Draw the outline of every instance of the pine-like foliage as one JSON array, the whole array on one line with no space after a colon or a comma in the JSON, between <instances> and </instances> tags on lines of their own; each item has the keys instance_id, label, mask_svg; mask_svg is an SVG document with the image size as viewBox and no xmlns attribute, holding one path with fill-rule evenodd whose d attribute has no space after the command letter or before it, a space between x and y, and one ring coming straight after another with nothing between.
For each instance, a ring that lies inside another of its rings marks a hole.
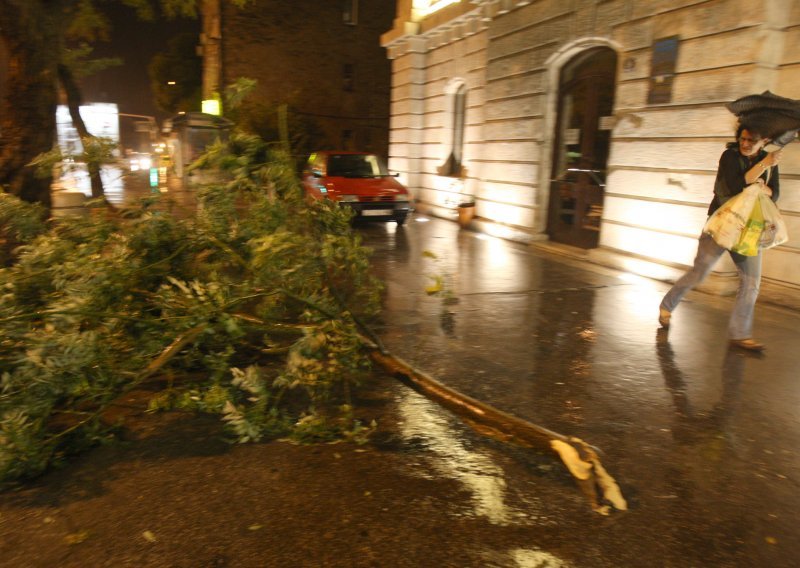
<instances>
[{"instance_id":1,"label":"pine-like foliage","mask_svg":"<svg viewBox=\"0 0 800 568\"><path fill-rule=\"evenodd\" d=\"M378 314L381 285L370 273L369 252L350 228L348 212L329 204L305 202L289 161L274 152L258 138L237 135L211 149L201 163L214 181L198 191L197 215L173 216L151 203L125 214L42 222L40 211L7 195L0 195L0 240L18 245L0 273L0 482L35 476L61 457L110 438L114 427L103 419L106 407L125 393L144 384L164 387L152 398L152 409L180 407L221 414L235 439L248 442L286 434L306 441L357 435L364 430L353 420L349 389L363 377L369 365L356 322Z\"/></svg>"}]
</instances>

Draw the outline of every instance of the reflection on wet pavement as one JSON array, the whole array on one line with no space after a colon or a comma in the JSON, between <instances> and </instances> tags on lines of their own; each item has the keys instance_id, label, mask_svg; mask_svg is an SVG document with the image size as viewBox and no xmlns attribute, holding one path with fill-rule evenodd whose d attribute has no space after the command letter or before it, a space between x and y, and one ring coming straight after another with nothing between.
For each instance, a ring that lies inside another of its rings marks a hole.
<instances>
[{"instance_id":1,"label":"reflection on wet pavement","mask_svg":"<svg viewBox=\"0 0 800 568\"><path fill-rule=\"evenodd\" d=\"M494 524L505 525L516 519L527 517L527 514L513 509L506 502L506 483L503 470L486 454L474 449L469 449L463 440L457 438L451 423L453 418L436 405L420 395L407 389L399 398L398 403L399 410L402 417L401 432L406 440L418 442L422 440L425 446L433 455L431 460L438 474L459 481L471 494L475 514L486 517Z\"/></svg>"},{"instance_id":2,"label":"reflection on wet pavement","mask_svg":"<svg viewBox=\"0 0 800 568\"><path fill-rule=\"evenodd\" d=\"M470 497L455 511L458 516L480 519L520 537L514 545L488 554L486 566L530 568L563 567L565 557L576 567L793 567L800 540L795 514L800 504L800 383L797 379L797 314L757 306L756 333L770 348L761 359L728 349L724 339L731 299L689 294L674 315L670 332L657 331L657 307L666 285L537 252L526 246L461 231L456 224L434 219L421 223L412 219L406 227L380 222L356 227L374 251L373 269L386 283L384 323L376 329L390 351L450 386L519 417L599 446L606 466L631 499L630 511L604 519L593 518L570 478L545 473L521 461L509 463L466 437L454 418L414 392L405 391L398 401L404 439L427 449L424 461L432 464L429 474L458 481ZM424 293L432 272L448 276L456 303ZM146 196L150 191L141 180L126 190L126 197ZM436 263L422 254L427 249L438 255Z\"/></svg>"},{"instance_id":3,"label":"reflection on wet pavement","mask_svg":"<svg viewBox=\"0 0 800 568\"><path fill-rule=\"evenodd\" d=\"M540 550L532 549L519 549L512 551L511 556L515 563L514 566L520 568L569 568L569 565L551 554Z\"/></svg>"},{"instance_id":4,"label":"reflection on wet pavement","mask_svg":"<svg viewBox=\"0 0 800 568\"><path fill-rule=\"evenodd\" d=\"M665 384L671 395L675 411L676 422L673 432L675 440L681 443L696 443L700 437L712 437L726 442L727 450L734 451L734 435L729 431L740 396L740 389L743 378L745 359L760 356L756 354L743 353L734 348L729 348L725 353L721 368L721 378L722 392L719 399L709 411L699 412L693 408L687 392L687 379L675 361L675 354L668 340L666 330L660 329L657 333L657 353Z\"/></svg>"},{"instance_id":5,"label":"reflection on wet pavement","mask_svg":"<svg viewBox=\"0 0 800 568\"><path fill-rule=\"evenodd\" d=\"M485 555L485 562L482 566L486 568L573 568L573 565L546 551L533 547L515 548L509 551L499 552L492 552Z\"/></svg>"},{"instance_id":6,"label":"reflection on wet pavement","mask_svg":"<svg viewBox=\"0 0 800 568\"><path fill-rule=\"evenodd\" d=\"M101 172L101 178L106 198L113 203L118 203L122 201L125 188L124 180L125 178L125 172L119 168L111 166L103 166ZM57 184L60 189L82 193L88 198L92 196L91 189L91 182L88 172L84 169L77 169L65 172Z\"/></svg>"},{"instance_id":7,"label":"reflection on wet pavement","mask_svg":"<svg viewBox=\"0 0 800 568\"><path fill-rule=\"evenodd\" d=\"M116 207L139 207L143 200L150 201L157 197L157 204L153 207L158 210L166 210L180 218L193 213L196 207L196 189L185 185L181 179L163 170L151 180L149 172L145 171L132 172L112 166L104 166L101 173L104 189L104 196L107 202ZM54 191L63 191L83 194L87 199L91 199L91 186L88 172L76 170L62 177ZM68 216L74 214L85 214L85 211L71 211L64 209L59 216Z\"/></svg>"},{"instance_id":8,"label":"reflection on wet pavement","mask_svg":"<svg viewBox=\"0 0 800 568\"><path fill-rule=\"evenodd\" d=\"M576 566L668 566L793 567L800 536L795 519L800 500L797 484L800 479L800 386L796 370L798 314L759 304L756 311L756 334L770 349L762 358L728 349L725 336L732 298L690 293L674 315L670 332L657 332L657 308L667 285L460 230L456 224L433 219L391 231L378 224L361 227L367 245L375 249L374 271L387 282L384 321L378 332L389 351L451 387L526 420L594 444L604 451L603 462L620 484L632 507L605 525L586 524L586 517L549 514L552 504L566 501L563 492L540 499L536 507L571 535L553 539ZM516 512L508 506L510 489L532 472L519 469L510 475L508 463L495 459L484 466L480 454L467 467L477 467L486 475L483 479L462 475L459 481L470 487L473 506L488 518L541 535L542 525L514 523ZM436 425L436 439L443 440L438 471L457 478L465 446L444 420ZM424 294L430 272L449 275L456 301L446 305L441 297ZM560 565L539 560L537 547L522 545L520 560L493 560L491 566ZM409 420L418 436L424 436L431 419ZM438 255L435 264L422 253L428 249Z\"/></svg>"}]
</instances>

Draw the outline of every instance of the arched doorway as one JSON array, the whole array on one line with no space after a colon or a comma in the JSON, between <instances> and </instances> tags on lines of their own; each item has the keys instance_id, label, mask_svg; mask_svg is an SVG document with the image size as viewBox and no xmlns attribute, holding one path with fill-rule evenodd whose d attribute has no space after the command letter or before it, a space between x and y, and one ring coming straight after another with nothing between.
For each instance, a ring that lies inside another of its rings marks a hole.
<instances>
[{"instance_id":1,"label":"arched doorway","mask_svg":"<svg viewBox=\"0 0 800 568\"><path fill-rule=\"evenodd\" d=\"M598 246L611 132L617 58L614 50L606 47L597 47L578 54L561 68L551 174L547 230L551 240L584 248L594 248Z\"/></svg>"}]
</instances>

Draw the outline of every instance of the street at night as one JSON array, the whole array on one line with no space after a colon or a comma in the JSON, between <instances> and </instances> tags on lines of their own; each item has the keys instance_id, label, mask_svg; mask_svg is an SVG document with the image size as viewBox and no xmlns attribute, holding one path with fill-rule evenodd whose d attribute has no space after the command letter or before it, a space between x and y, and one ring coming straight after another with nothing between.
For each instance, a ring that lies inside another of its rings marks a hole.
<instances>
[{"instance_id":1,"label":"street at night","mask_svg":"<svg viewBox=\"0 0 800 568\"><path fill-rule=\"evenodd\" d=\"M800 295L800 0L574 0L0 0L0 568L793 568L800 563L800 383L798 377Z\"/></svg>"},{"instance_id":2,"label":"street at night","mask_svg":"<svg viewBox=\"0 0 800 568\"><path fill-rule=\"evenodd\" d=\"M233 447L216 441L213 422L178 417L142 418L139 435L120 447L98 448L24 490L3 496L0 517L3 566L145 565L150 566L485 566L509 567L792 566L798 542L794 513L797 503L798 390L791 346L800 315L780 307L758 305L756 326L769 351L761 357L730 349L721 337L731 300L695 292L676 315L669 333L657 330L657 304L667 285L575 261L459 228L454 222L417 215L402 229L391 223L362 224L357 228L374 252L374 269L388 284L380 335L390 352L459 391L533 423L580 438L600 449L604 466L619 483L630 510L595 514L562 463L553 455L505 444L478 434L448 412L385 375L365 396L380 425L367 446L338 445L303 448L281 442ZM430 296L425 291L436 274L444 277L447 294ZM172 423L167 431L147 423Z\"/></svg>"}]
</instances>

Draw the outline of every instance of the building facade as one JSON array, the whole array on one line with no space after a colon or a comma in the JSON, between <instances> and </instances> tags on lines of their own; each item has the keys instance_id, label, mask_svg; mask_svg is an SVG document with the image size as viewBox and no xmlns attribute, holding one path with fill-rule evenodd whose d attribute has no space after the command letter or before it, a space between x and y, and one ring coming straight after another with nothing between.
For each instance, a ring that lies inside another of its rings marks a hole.
<instances>
[{"instance_id":1,"label":"building facade","mask_svg":"<svg viewBox=\"0 0 800 568\"><path fill-rule=\"evenodd\" d=\"M241 8L219 0L204 0L202 49L204 57L204 98L208 98L240 77L257 79L256 97L272 105L288 103L296 113L311 120L321 129L327 148L371 150L386 156L388 144L390 65L380 44L380 37L391 25L394 14L394 0L253 0Z\"/></svg>"},{"instance_id":2,"label":"building facade","mask_svg":"<svg viewBox=\"0 0 800 568\"><path fill-rule=\"evenodd\" d=\"M548 241L592 259L658 278L670 279L691 264L712 192L719 155L733 138L736 120L723 105L747 94L769 91L790 98L800 98L800 1L785 0L398 0L394 27L380 38L392 63L390 168L401 172L422 207L437 215L452 216L460 203L474 199L480 227L501 236L530 241ZM789 226L790 241L765 253L764 280L791 288L800 286L800 142L788 145L781 163L781 209ZM707 286L729 288L736 270L726 255Z\"/></svg>"}]
</instances>

